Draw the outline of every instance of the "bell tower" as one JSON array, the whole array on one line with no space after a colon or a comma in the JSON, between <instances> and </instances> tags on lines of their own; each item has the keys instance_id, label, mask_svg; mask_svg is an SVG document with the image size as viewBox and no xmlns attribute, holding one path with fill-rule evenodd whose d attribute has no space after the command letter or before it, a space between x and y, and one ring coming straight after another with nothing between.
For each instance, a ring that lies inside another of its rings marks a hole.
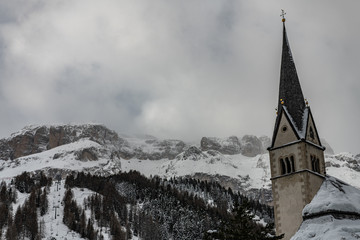
<instances>
[{"instance_id":1,"label":"bell tower","mask_svg":"<svg viewBox=\"0 0 360 240\"><path fill-rule=\"evenodd\" d=\"M288 240L295 234L302 222L302 211L305 205L309 203L320 188L325 176L324 148L321 143L311 111L307 101L304 99L287 36L285 24L284 11L282 15L283 29L283 40L278 105L277 114L271 146L269 147L272 189L274 206L276 231L277 235L285 234L284 239Z\"/></svg>"}]
</instances>

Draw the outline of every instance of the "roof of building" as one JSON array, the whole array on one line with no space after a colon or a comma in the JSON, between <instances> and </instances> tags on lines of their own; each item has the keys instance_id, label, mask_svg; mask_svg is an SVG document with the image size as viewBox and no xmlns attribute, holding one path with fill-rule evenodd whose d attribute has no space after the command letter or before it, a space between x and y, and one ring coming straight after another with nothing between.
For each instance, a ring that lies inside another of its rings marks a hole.
<instances>
[{"instance_id":1,"label":"roof of building","mask_svg":"<svg viewBox=\"0 0 360 240\"><path fill-rule=\"evenodd\" d=\"M303 114L305 107L305 103L302 91L294 62L286 32L285 21L283 24L283 40L282 53L281 68L280 77L279 96L278 109L281 109L282 106L286 106L289 113L293 119L297 128L301 131L303 126L302 121ZM280 98L285 103L281 104Z\"/></svg>"},{"instance_id":2,"label":"roof of building","mask_svg":"<svg viewBox=\"0 0 360 240\"><path fill-rule=\"evenodd\" d=\"M298 231L290 240L318 239L360 239L360 189L354 187L334 177L326 176L326 177L318 192L310 203L306 205L302 212L304 220Z\"/></svg>"},{"instance_id":3,"label":"roof of building","mask_svg":"<svg viewBox=\"0 0 360 240\"><path fill-rule=\"evenodd\" d=\"M318 218L305 220L300 227L298 231L290 240L306 240L313 239L319 240L342 239L347 240L354 239L360 239L360 219L338 219L330 215L319 217Z\"/></svg>"},{"instance_id":4,"label":"roof of building","mask_svg":"<svg viewBox=\"0 0 360 240\"><path fill-rule=\"evenodd\" d=\"M321 214L332 213L345 213L358 215L360 219L360 189L352 186L336 178L327 175L324 181L319 190L312 200L303 210L303 218L310 218L313 216L317 216Z\"/></svg>"}]
</instances>

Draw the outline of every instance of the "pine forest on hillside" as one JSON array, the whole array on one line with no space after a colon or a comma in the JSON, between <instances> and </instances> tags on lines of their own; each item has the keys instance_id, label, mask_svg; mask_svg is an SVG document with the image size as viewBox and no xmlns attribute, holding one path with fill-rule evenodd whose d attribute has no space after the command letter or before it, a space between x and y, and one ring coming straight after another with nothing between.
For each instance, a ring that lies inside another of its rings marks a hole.
<instances>
[{"instance_id":1,"label":"pine forest on hillside","mask_svg":"<svg viewBox=\"0 0 360 240\"><path fill-rule=\"evenodd\" d=\"M1 239L41 239L54 234L54 228L47 229L44 219L46 214L53 217L55 209L55 219L62 217L61 221L71 230L73 237L89 239L240 239L280 239L273 235L273 209L256 201L222 187L216 182L201 181L190 178L176 178L164 179L157 177L148 178L135 171L131 171L107 177L96 176L80 172L69 175L62 181L54 181L41 172L35 175L25 172L7 183L3 181L1 185L0 198L0 229ZM48 196L52 194L53 198L59 199L60 205L54 205L50 210L51 200ZM91 192L80 202L76 196L85 192ZM58 191L59 185L65 187L63 196ZM21 205L17 195L26 196Z\"/></svg>"}]
</instances>

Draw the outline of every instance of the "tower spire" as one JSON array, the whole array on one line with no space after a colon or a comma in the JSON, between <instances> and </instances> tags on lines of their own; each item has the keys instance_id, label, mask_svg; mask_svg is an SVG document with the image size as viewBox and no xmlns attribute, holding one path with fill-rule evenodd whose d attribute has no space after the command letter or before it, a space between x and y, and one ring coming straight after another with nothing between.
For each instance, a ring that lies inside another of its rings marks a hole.
<instances>
[{"instance_id":1,"label":"tower spire","mask_svg":"<svg viewBox=\"0 0 360 240\"><path fill-rule=\"evenodd\" d=\"M290 47L287 35L285 23L285 13L283 9L281 14L283 26L283 36L282 53L280 75L279 93L277 110L278 114L275 122L275 126L272 141L271 148L274 147L275 141L283 113L284 111L289 119L290 124L296 135L298 140L304 137L304 130L306 130L306 124L304 120L304 115L307 107L306 106L293 58Z\"/></svg>"},{"instance_id":2,"label":"tower spire","mask_svg":"<svg viewBox=\"0 0 360 240\"><path fill-rule=\"evenodd\" d=\"M285 105L287 111L291 117L298 131L302 131L303 125L303 117L304 111L306 107L302 91L298 77L294 61L292 55L289 43L287 36L285 24L284 11L282 15L283 17L282 21L283 23L283 38L282 55L280 76L279 97L278 108L280 112Z\"/></svg>"}]
</instances>

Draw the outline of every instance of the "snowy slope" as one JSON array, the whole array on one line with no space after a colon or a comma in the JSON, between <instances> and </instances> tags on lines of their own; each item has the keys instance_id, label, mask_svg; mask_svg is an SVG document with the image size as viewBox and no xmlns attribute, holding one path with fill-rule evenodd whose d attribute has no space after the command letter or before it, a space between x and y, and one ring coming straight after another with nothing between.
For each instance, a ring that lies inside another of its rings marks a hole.
<instances>
[{"instance_id":1,"label":"snowy slope","mask_svg":"<svg viewBox=\"0 0 360 240\"><path fill-rule=\"evenodd\" d=\"M85 171L102 174L113 174L120 171L120 159L116 158L111 159L111 152L101 145L88 139L81 139L73 143L66 144L43 152L7 161L0 161L0 167L1 179L4 179L18 175L25 171L29 171L44 170L52 168L59 169L65 169L73 171ZM79 154L84 150L90 150L97 155L97 160L79 159Z\"/></svg>"},{"instance_id":2,"label":"snowy slope","mask_svg":"<svg viewBox=\"0 0 360 240\"><path fill-rule=\"evenodd\" d=\"M206 173L212 175L222 175L241 180L247 179L248 188L271 188L270 178L269 159L268 154L260 155L253 157L246 157L240 154L236 155L231 155L209 156L204 154L204 156L196 161L189 159L160 160L156 161L146 160L121 160L122 169L123 171L136 170L147 176L156 175L167 178L177 176L182 176L193 175L196 173Z\"/></svg>"},{"instance_id":3,"label":"snowy slope","mask_svg":"<svg viewBox=\"0 0 360 240\"><path fill-rule=\"evenodd\" d=\"M350 153L339 153L341 154L331 155L326 155L326 166L327 174L333 176L358 188L360 188L360 160L359 155L354 155Z\"/></svg>"},{"instance_id":4,"label":"snowy slope","mask_svg":"<svg viewBox=\"0 0 360 240\"><path fill-rule=\"evenodd\" d=\"M213 150L206 151L202 151L195 147L195 151L190 154L188 150L180 154L173 160L164 159L158 160L144 160L134 159L126 160L111 156L111 152L106 147L99 144L88 139L80 139L79 141L61 146L36 154L31 155L13 160L4 161L0 161L0 179L4 179L18 175L25 171L34 171L42 169L44 170L52 168L59 169L65 169L71 171L84 171L102 175L108 175L123 171L137 170L146 176L156 175L167 178L177 176L182 176L193 175L197 173L202 173L213 175L227 176L234 179L238 179L246 189L254 188L259 189L263 188L267 189L271 189L269 159L268 154L264 154L253 157L247 157L240 154L234 155L225 155ZM357 164L354 156L347 153L335 155L326 155L327 169L327 173L353 185L360 188L360 171L357 171ZM85 149L91 149L98 156L98 160L78 160L78 153Z\"/></svg>"},{"instance_id":5,"label":"snowy slope","mask_svg":"<svg viewBox=\"0 0 360 240\"><path fill-rule=\"evenodd\" d=\"M64 180L58 186L54 184L50 187L48 195L48 201L49 205L47 213L41 217L38 213L39 229L39 233L40 231L43 239L83 239L79 234L75 232L70 230L63 222L63 204L61 203L64 197L65 190L64 187ZM31 194L22 193L16 190L17 192L17 198L16 203L12 204L13 211L14 215L18 207L23 205L25 201L29 196ZM83 197L79 190L80 189L74 189L75 195L75 200L79 203L83 203ZM94 192L87 191L88 195L92 194ZM56 214L54 213L56 208Z\"/></svg>"},{"instance_id":6,"label":"snowy slope","mask_svg":"<svg viewBox=\"0 0 360 240\"><path fill-rule=\"evenodd\" d=\"M83 239L79 234L69 229L63 222L63 204L61 203L64 197L65 190L64 185L64 181L60 181L62 182L58 186L54 184L50 187L50 191L48 196L49 204L49 208L48 212L44 216L39 219L44 220L45 226L44 231L45 229L45 240L51 237L65 239ZM74 194L79 197L75 198L78 204L83 202L80 194ZM56 216L55 213L55 208L56 210ZM73 192L78 192L77 190Z\"/></svg>"}]
</instances>

